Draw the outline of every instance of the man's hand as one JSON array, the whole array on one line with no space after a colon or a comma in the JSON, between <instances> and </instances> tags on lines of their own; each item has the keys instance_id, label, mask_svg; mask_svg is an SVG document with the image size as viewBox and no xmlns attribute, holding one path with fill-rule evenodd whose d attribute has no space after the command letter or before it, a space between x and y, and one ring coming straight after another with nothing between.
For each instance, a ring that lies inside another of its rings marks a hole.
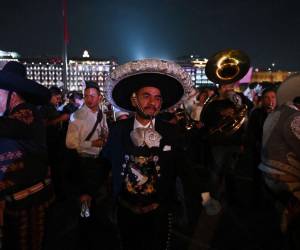
<instances>
[{"instance_id":1,"label":"man's hand","mask_svg":"<svg viewBox=\"0 0 300 250\"><path fill-rule=\"evenodd\" d=\"M65 121L68 121L70 117L70 115L66 113L63 114L56 118L52 120L48 120L47 123L47 125L55 125Z\"/></svg>"},{"instance_id":2,"label":"man's hand","mask_svg":"<svg viewBox=\"0 0 300 250\"><path fill-rule=\"evenodd\" d=\"M195 124L197 129L199 129L205 126L204 125L202 122L198 121L196 121Z\"/></svg>"},{"instance_id":3,"label":"man's hand","mask_svg":"<svg viewBox=\"0 0 300 250\"><path fill-rule=\"evenodd\" d=\"M104 144L104 140L100 139L96 139L98 140L93 140L92 142L92 146L95 147L102 147Z\"/></svg>"},{"instance_id":4,"label":"man's hand","mask_svg":"<svg viewBox=\"0 0 300 250\"><path fill-rule=\"evenodd\" d=\"M86 202L86 203L90 209L92 197L91 196L87 194L84 194L80 196L80 202L82 203Z\"/></svg>"},{"instance_id":5,"label":"man's hand","mask_svg":"<svg viewBox=\"0 0 300 250\"><path fill-rule=\"evenodd\" d=\"M68 121L70 119L70 115L66 113L63 114L59 117L61 121Z\"/></svg>"}]
</instances>

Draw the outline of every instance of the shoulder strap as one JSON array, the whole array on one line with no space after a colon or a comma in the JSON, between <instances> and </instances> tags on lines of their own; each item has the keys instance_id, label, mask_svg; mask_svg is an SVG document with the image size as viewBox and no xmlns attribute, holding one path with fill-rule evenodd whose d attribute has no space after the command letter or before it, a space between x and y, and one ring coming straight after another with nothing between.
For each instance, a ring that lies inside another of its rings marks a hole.
<instances>
[{"instance_id":1,"label":"shoulder strap","mask_svg":"<svg viewBox=\"0 0 300 250\"><path fill-rule=\"evenodd\" d=\"M102 121L103 115L101 110L99 110L97 114L97 118L95 123L92 129L86 138L85 141L89 141L92 136L94 133L99 123Z\"/></svg>"}]
</instances>

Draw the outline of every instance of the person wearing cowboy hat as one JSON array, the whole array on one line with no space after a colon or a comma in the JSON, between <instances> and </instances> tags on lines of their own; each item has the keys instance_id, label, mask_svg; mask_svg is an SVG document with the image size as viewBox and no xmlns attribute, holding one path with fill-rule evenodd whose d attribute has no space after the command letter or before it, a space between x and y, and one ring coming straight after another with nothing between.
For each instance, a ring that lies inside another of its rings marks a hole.
<instances>
[{"instance_id":1,"label":"person wearing cowboy hat","mask_svg":"<svg viewBox=\"0 0 300 250\"><path fill-rule=\"evenodd\" d=\"M1 208L0 221L3 222L3 249L41 249L44 236L45 214L53 198L53 194L50 180L48 179L46 137L44 125L35 105L40 105L48 102L50 95L48 89L37 83L26 78L26 70L24 66L17 62L8 62L0 72L0 110L1 114L0 121L0 192Z\"/></svg>"},{"instance_id":2,"label":"person wearing cowboy hat","mask_svg":"<svg viewBox=\"0 0 300 250\"><path fill-rule=\"evenodd\" d=\"M300 229L300 111L299 106L295 105L297 100L296 97L300 95L300 73L289 76L281 85L277 91L277 99L278 107L266 117L263 127L263 131L261 157L261 161L258 167L262 174L263 180L272 196L276 202L276 207L281 217L281 230L285 236L284 249L300 249L300 241L299 237Z\"/></svg>"},{"instance_id":3,"label":"person wearing cowboy hat","mask_svg":"<svg viewBox=\"0 0 300 250\"><path fill-rule=\"evenodd\" d=\"M191 87L191 80L188 74L178 65L172 62L154 59L147 59L138 61L133 61L120 66L115 69L105 83L105 91L107 100L116 108L127 112L134 112L134 117L115 122L110 131L107 144L103 148L100 158L112 167L113 194L117 203L117 224L120 231L122 246L124 250L133 250L138 249L149 250L168 249L171 243L172 213L176 203L176 178L182 173L183 167L180 150L177 144L177 131L174 125L163 121L156 117L161 110L165 110L177 104L188 95Z\"/></svg>"}]
</instances>

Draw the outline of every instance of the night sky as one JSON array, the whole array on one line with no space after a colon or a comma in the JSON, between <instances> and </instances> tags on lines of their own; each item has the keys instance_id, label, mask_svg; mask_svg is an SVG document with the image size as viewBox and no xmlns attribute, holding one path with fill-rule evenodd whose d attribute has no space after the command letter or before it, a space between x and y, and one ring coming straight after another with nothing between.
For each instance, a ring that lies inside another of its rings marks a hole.
<instances>
[{"instance_id":1,"label":"night sky","mask_svg":"<svg viewBox=\"0 0 300 250\"><path fill-rule=\"evenodd\" d=\"M119 64L133 59L148 58L152 57L172 60L178 57L193 54L203 57L208 57L218 51L228 48L242 49L250 56L252 67L267 68L275 63L274 69L293 70L300 70L300 24L299 3L295 0L228 0L224 1L208 0L97 0L68 0L68 20L70 39L68 50L69 56L78 57L82 55L83 50L87 49L92 57L103 58L116 58ZM62 52L63 34L62 0L9 0L1 1L0 22L1 31L0 50L19 52L24 57L34 57L42 55L60 56Z\"/></svg>"}]
</instances>

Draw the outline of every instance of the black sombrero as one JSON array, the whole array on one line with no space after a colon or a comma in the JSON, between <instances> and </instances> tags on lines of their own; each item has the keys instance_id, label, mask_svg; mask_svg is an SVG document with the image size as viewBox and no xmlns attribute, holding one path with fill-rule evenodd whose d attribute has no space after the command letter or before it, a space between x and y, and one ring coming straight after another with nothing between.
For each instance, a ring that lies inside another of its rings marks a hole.
<instances>
[{"instance_id":1,"label":"black sombrero","mask_svg":"<svg viewBox=\"0 0 300 250\"><path fill-rule=\"evenodd\" d=\"M131 104L131 100L132 93L143 87L150 86L160 89L162 97L162 110L166 109L175 105L180 101L187 96L190 91L192 84L191 78L187 72L185 72L183 68L173 62L156 59L146 59L142 60L129 62L118 67L111 73L110 77L106 80L104 85L106 98L112 105L124 111L134 111L135 109Z\"/></svg>"},{"instance_id":2,"label":"black sombrero","mask_svg":"<svg viewBox=\"0 0 300 250\"><path fill-rule=\"evenodd\" d=\"M14 91L21 95L27 102L38 105L45 104L49 102L50 98L50 91L45 87L32 80L26 78L26 70L25 66L19 63L14 61L9 61L3 68L0 72L0 89L2 89L10 91Z\"/></svg>"}]
</instances>

